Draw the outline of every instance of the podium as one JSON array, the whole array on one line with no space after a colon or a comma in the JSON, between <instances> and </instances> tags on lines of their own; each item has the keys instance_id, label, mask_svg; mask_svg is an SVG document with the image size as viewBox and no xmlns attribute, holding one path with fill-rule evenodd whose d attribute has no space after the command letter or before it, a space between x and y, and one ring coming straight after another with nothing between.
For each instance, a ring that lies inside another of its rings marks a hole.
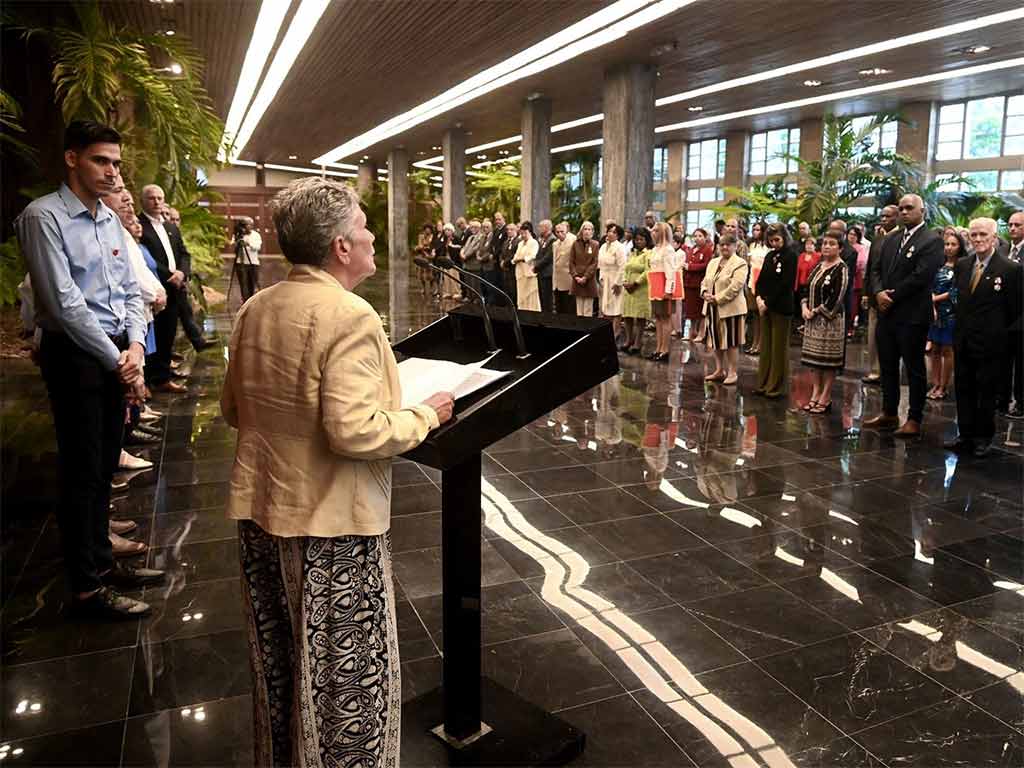
<instances>
[{"instance_id":1,"label":"podium","mask_svg":"<svg viewBox=\"0 0 1024 768\"><path fill-rule=\"evenodd\" d=\"M486 367L512 374L456 402L454 417L404 457L442 471L443 685L403 705L403 741L415 754L407 756L417 764L481 766L561 765L581 754L586 735L481 674L481 456L482 450L619 372L619 365L611 324L606 320L524 311L519 312L528 357L518 356L510 308L488 307L500 353ZM430 358L469 364L487 357L488 349L481 307L472 304L458 308L393 346L396 356Z\"/></svg>"}]
</instances>

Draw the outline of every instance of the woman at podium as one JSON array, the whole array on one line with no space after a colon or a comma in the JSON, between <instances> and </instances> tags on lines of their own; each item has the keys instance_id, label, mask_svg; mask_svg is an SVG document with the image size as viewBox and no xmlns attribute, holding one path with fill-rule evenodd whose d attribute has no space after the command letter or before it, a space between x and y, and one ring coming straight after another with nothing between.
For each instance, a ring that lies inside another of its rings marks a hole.
<instances>
[{"instance_id":1,"label":"woman at podium","mask_svg":"<svg viewBox=\"0 0 1024 768\"><path fill-rule=\"evenodd\" d=\"M221 404L225 420L239 431L226 514L238 521L244 602L249 626L256 765L332 764L398 764L401 691L390 542L391 458L419 445L432 430L452 417L452 395L440 392L420 404L402 409L397 365L377 312L351 290L375 271L373 241L355 191L341 183L315 177L294 181L274 198L274 220L281 249L293 267L286 280L256 294L236 316Z\"/></svg>"}]
</instances>

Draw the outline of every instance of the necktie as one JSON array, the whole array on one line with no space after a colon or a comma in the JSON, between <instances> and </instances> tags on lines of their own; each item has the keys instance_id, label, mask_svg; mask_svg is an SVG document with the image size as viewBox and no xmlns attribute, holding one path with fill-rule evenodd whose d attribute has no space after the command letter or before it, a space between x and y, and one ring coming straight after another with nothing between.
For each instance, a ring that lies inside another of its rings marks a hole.
<instances>
[{"instance_id":1,"label":"necktie","mask_svg":"<svg viewBox=\"0 0 1024 768\"><path fill-rule=\"evenodd\" d=\"M1019 243L1014 246L1010 253L1010 259L1017 262L1021 261L1021 255L1022 245L1023 244Z\"/></svg>"},{"instance_id":2,"label":"necktie","mask_svg":"<svg viewBox=\"0 0 1024 768\"><path fill-rule=\"evenodd\" d=\"M972 294L981 278L983 271L982 263L980 262L976 262L976 266L971 280L970 286L970 290Z\"/></svg>"}]
</instances>

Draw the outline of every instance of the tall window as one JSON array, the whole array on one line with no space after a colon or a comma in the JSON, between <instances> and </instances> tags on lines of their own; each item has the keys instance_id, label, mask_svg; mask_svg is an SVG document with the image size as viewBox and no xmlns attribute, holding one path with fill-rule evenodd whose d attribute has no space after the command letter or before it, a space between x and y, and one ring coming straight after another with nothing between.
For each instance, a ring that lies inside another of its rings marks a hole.
<instances>
[{"instance_id":1,"label":"tall window","mask_svg":"<svg viewBox=\"0 0 1024 768\"><path fill-rule=\"evenodd\" d=\"M935 156L937 161L984 158L1012 155L1024 155L1024 95L990 97L942 105L939 112L939 126Z\"/></svg>"},{"instance_id":2,"label":"tall window","mask_svg":"<svg viewBox=\"0 0 1024 768\"><path fill-rule=\"evenodd\" d=\"M889 121L874 129L867 138L870 150L875 152L884 151L896 151L898 125L896 121ZM870 122L876 118L872 114L853 118L852 125L854 132L859 132Z\"/></svg>"},{"instance_id":3,"label":"tall window","mask_svg":"<svg viewBox=\"0 0 1024 768\"><path fill-rule=\"evenodd\" d=\"M687 190L686 199L686 231L690 232L699 227L703 227L710 232L717 217L716 211L699 207L701 202L713 202L722 199L722 189L717 187L701 187Z\"/></svg>"},{"instance_id":4,"label":"tall window","mask_svg":"<svg viewBox=\"0 0 1024 768\"><path fill-rule=\"evenodd\" d=\"M1007 192L1021 191L1024 186L1024 171L1016 170L1006 170L1000 171L996 169L966 172L959 174L966 180L962 182L947 182L952 174L938 174L935 179L940 182L939 191L959 191L982 192L1009 191Z\"/></svg>"},{"instance_id":5,"label":"tall window","mask_svg":"<svg viewBox=\"0 0 1024 768\"><path fill-rule=\"evenodd\" d=\"M787 160L783 155L789 154L795 156L799 154L800 128L785 128L752 135L749 174L756 176L760 176L796 173L799 168L795 160Z\"/></svg>"},{"instance_id":6,"label":"tall window","mask_svg":"<svg viewBox=\"0 0 1024 768\"><path fill-rule=\"evenodd\" d=\"M688 147L687 180L712 180L725 177L726 140L722 138L690 143Z\"/></svg>"},{"instance_id":7,"label":"tall window","mask_svg":"<svg viewBox=\"0 0 1024 768\"><path fill-rule=\"evenodd\" d=\"M655 183L668 181L668 149L663 147L657 147L654 149L653 162L653 180Z\"/></svg>"}]
</instances>

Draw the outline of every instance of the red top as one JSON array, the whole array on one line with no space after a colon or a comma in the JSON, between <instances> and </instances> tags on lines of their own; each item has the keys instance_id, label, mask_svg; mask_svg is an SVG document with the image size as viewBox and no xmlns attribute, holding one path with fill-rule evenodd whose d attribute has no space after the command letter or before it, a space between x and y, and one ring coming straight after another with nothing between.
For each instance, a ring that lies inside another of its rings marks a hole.
<instances>
[{"instance_id":1,"label":"red top","mask_svg":"<svg viewBox=\"0 0 1024 768\"><path fill-rule=\"evenodd\" d=\"M820 252L809 253L803 250L799 255L797 270L797 287L801 287L806 286L809 282L810 275L815 266L819 263L821 256Z\"/></svg>"},{"instance_id":2,"label":"red top","mask_svg":"<svg viewBox=\"0 0 1024 768\"><path fill-rule=\"evenodd\" d=\"M704 277L708 266L713 257L714 247L711 242L706 242L702 247L686 246L686 269L683 276L683 283L685 288L699 288Z\"/></svg>"}]
</instances>

